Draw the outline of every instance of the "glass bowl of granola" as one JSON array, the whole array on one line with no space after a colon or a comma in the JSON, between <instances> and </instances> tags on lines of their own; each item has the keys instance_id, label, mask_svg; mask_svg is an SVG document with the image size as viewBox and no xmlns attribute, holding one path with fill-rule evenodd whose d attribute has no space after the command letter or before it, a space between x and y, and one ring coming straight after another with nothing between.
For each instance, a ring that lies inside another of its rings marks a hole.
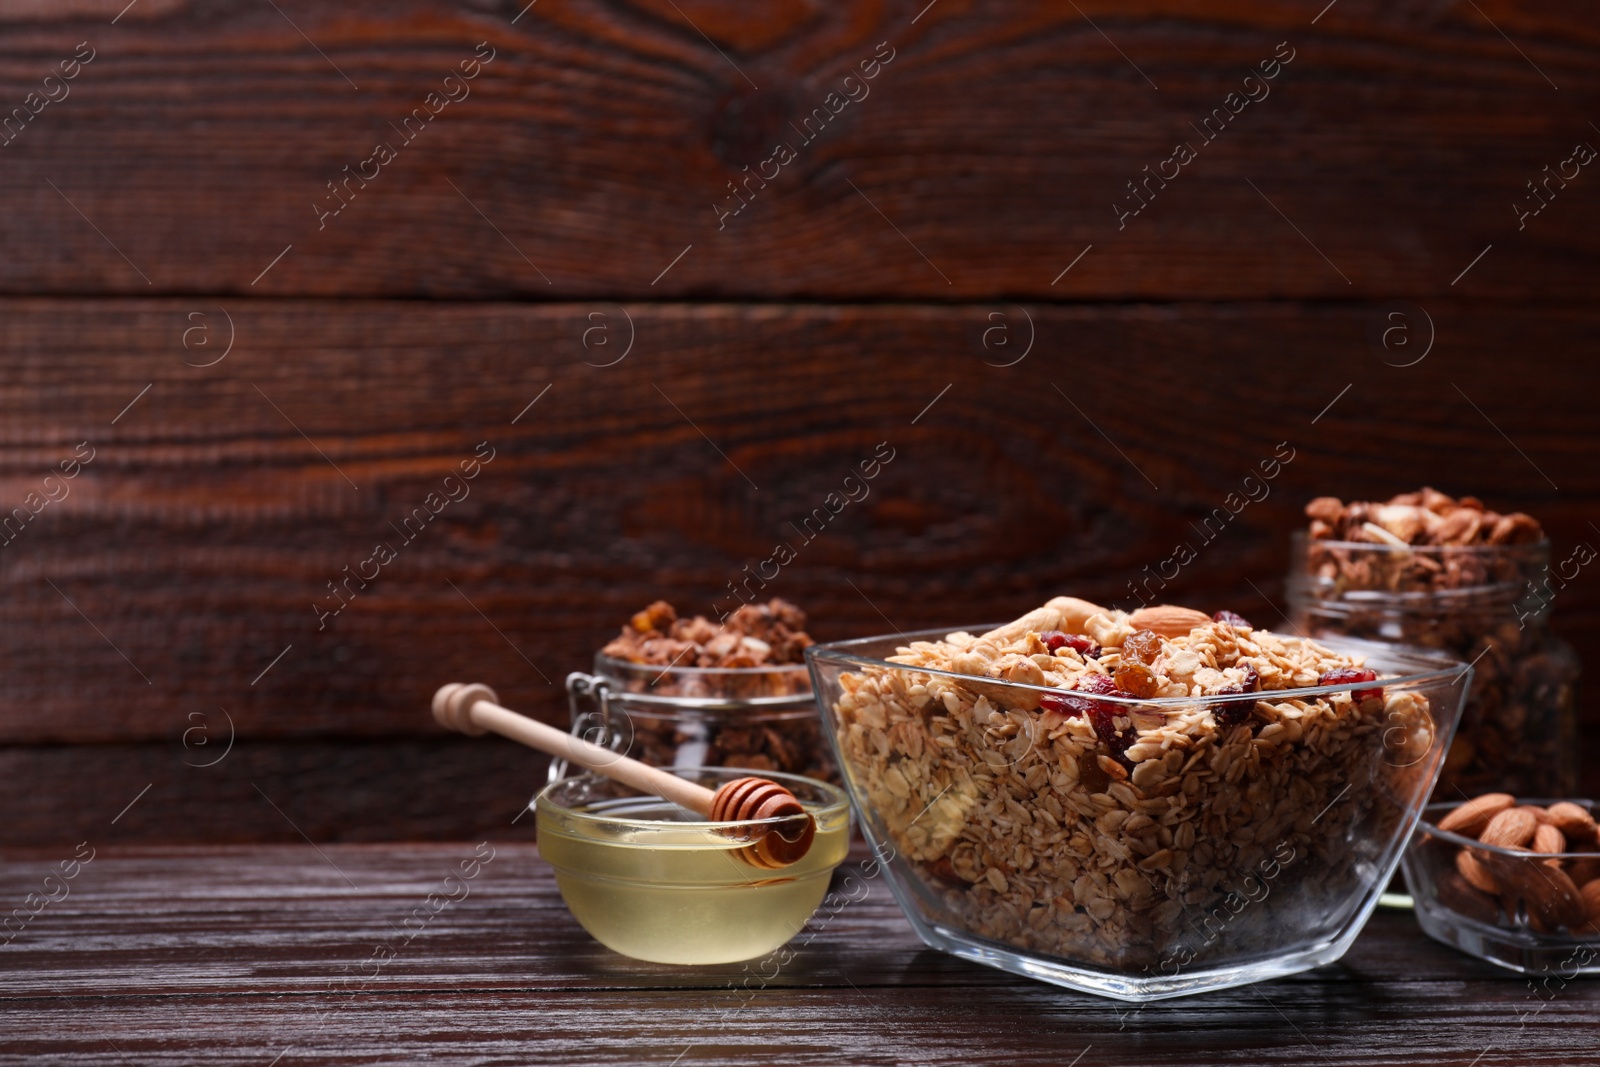
<instances>
[{"instance_id":1,"label":"glass bowl of granola","mask_svg":"<svg viewBox=\"0 0 1600 1067\"><path fill-rule=\"evenodd\" d=\"M831 751L823 736L802 651L811 644L804 611L776 597L767 603L744 605L717 623L703 616L679 617L671 605L659 600L633 616L615 639L596 654L593 673L574 672L566 678L573 733L655 766L680 769L731 766L758 772L779 772L838 782ZM568 772L564 761L554 761L549 772L552 783Z\"/></svg>"},{"instance_id":2,"label":"glass bowl of granola","mask_svg":"<svg viewBox=\"0 0 1600 1067\"><path fill-rule=\"evenodd\" d=\"M925 943L964 958L1071 988L1138 1003L1293 974L1342 957L1378 902L1442 766L1472 671L1451 657L1351 638L1317 642L1256 629L1237 614L1155 606L1129 614L1059 597L1040 609L985 633L931 631L814 646L806 652L825 726L868 838L908 919Z\"/></svg>"},{"instance_id":3,"label":"glass bowl of granola","mask_svg":"<svg viewBox=\"0 0 1600 1067\"><path fill-rule=\"evenodd\" d=\"M1474 956L1521 973L1557 975L1600 974L1600 844L1591 800L1516 799L1505 793L1487 793L1462 802L1429 804L1402 861L1420 925L1430 937Z\"/></svg>"}]
</instances>

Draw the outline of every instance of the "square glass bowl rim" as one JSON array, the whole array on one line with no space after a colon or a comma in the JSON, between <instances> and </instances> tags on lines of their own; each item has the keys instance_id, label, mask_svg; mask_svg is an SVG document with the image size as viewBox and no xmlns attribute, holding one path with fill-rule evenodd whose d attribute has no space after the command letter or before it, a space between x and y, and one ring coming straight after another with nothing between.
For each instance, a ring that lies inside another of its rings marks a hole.
<instances>
[{"instance_id":1,"label":"square glass bowl rim","mask_svg":"<svg viewBox=\"0 0 1600 1067\"><path fill-rule=\"evenodd\" d=\"M943 628L861 638L813 645L804 650L808 663L822 660L859 666L927 674L969 684L974 682L1017 690L1059 695L1074 693L1092 699L1134 708L1159 707L1171 714L1189 708L1240 703L1252 694L1222 694L1144 698L1094 694L893 662L853 652L853 648L899 637L907 645L920 640L940 641L950 633L965 632L980 635L1006 623L990 623L978 628ZM1432 669L1373 680L1277 690L1261 690L1256 694L1259 701L1280 701L1377 688L1419 688L1460 677L1470 689L1473 667L1456 658L1409 646L1341 637L1313 639L1331 650L1349 649L1363 652L1370 659L1404 662L1416 668L1431 664Z\"/></svg>"}]
</instances>

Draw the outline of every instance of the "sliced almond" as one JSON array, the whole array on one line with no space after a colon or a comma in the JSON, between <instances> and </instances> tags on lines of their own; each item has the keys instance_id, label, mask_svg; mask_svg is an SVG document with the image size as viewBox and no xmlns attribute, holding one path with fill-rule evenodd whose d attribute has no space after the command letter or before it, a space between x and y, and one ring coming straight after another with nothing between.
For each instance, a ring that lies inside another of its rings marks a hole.
<instances>
[{"instance_id":1,"label":"sliced almond","mask_svg":"<svg viewBox=\"0 0 1600 1067\"><path fill-rule=\"evenodd\" d=\"M1439 829L1475 838L1479 836L1492 818L1501 812L1515 806L1515 798L1506 793L1487 793L1463 803L1448 814L1437 824Z\"/></svg>"},{"instance_id":2,"label":"sliced almond","mask_svg":"<svg viewBox=\"0 0 1600 1067\"><path fill-rule=\"evenodd\" d=\"M1545 813L1545 820L1563 833L1569 840L1590 842L1596 839L1596 821L1590 812L1579 805L1569 802L1560 802L1549 806Z\"/></svg>"},{"instance_id":3,"label":"sliced almond","mask_svg":"<svg viewBox=\"0 0 1600 1067\"><path fill-rule=\"evenodd\" d=\"M1386 543L1396 547L1409 550L1410 546L1407 542L1376 523L1368 521L1363 523L1360 528L1373 542Z\"/></svg>"},{"instance_id":4,"label":"sliced almond","mask_svg":"<svg viewBox=\"0 0 1600 1067\"><path fill-rule=\"evenodd\" d=\"M1534 812L1526 808L1509 808L1498 813L1492 818L1479 836L1479 840L1484 844L1504 848L1525 847L1532 839L1539 824Z\"/></svg>"},{"instance_id":5,"label":"sliced almond","mask_svg":"<svg viewBox=\"0 0 1600 1067\"><path fill-rule=\"evenodd\" d=\"M1137 609L1129 618L1129 625L1136 629L1149 629L1169 639L1186 636L1196 627L1206 625L1212 621L1210 617L1196 610L1172 605L1159 605Z\"/></svg>"},{"instance_id":6,"label":"sliced almond","mask_svg":"<svg viewBox=\"0 0 1600 1067\"><path fill-rule=\"evenodd\" d=\"M1465 881L1475 888L1489 894L1499 894L1500 887L1486 866L1469 850L1463 849L1457 854L1456 868Z\"/></svg>"},{"instance_id":7,"label":"sliced almond","mask_svg":"<svg viewBox=\"0 0 1600 1067\"><path fill-rule=\"evenodd\" d=\"M1566 849L1566 839L1562 832L1553 825L1541 823L1536 828L1532 841L1533 852L1552 855L1564 853Z\"/></svg>"}]
</instances>

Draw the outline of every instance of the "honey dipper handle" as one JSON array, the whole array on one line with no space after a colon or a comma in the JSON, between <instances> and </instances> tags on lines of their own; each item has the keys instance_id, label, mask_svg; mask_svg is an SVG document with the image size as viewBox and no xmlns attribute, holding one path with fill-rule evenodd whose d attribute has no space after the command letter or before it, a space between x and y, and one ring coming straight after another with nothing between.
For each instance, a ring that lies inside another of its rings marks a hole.
<instances>
[{"instance_id":1,"label":"honey dipper handle","mask_svg":"<svg viewBox=\"0 0 1600 1067\"><path fill-rule=\"evenodd\" d=\"M500 706L497 695L487 685L452 683L440 688L433 700L433 715L442 726L470 735L492 732L588 769L644 792L667 800L710 819L714 794L711 790Z\"/></svg>"}]
</instances>

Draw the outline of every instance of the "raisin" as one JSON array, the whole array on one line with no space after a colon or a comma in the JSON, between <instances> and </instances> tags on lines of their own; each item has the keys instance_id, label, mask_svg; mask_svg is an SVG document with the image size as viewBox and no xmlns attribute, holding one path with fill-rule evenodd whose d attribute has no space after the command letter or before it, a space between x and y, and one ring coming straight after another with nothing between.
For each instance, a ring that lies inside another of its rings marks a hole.
<instances>
[{"instance_id":1,"label":"raisin","mask_svg":"<svg viewBox=\"0 0 1600 1067\"><path fill-rule=\"evenodd\" d=\"M1123 663L1115 672L1114 681L1117 688L1137 698L1144 699L1151 697L1156 693L1158 686L1154 673L1147 667L1139 663Z\"/></svg>"},{"instance_id":2,"label":"raisin","mask_svg":"<svg viewBox=\"0 0 1600 1067\"><path fill-rule=\"evenodd\" d=\"M1224 624L1237 629L1254 629L1248 620L1234 612L1226 610L1220 610L1213 615L1213 620L1218 623Z\"/></svg>"},{"instance_id":3,"label":"raisin","mask_svg":"<svg viewBox=\"0 0 1600 1067\"><path fill-rule=\"evenodd\" d=\"M1357 682L1364 682L1376 680L1378 674L1374 670L1362 668L1336 668L1321 675L1318 680L1318 685L1329 686ZM1382 687L1368 689L1352 690L1352 699L1358 702L1373 698L1382 699L1384 694Z\"/></svg>"},{"instance_id":4,"label":"raisin","mask_svg":"<svg viewBox=\"0 0 1600 1067\"><path fill-rule=\"evenodd\" d=\"M1123 642L1121 655L1124 661L1146 664L1152 663L1160 655L1162 648L1162 637L1154 631L1145 629L1136 631Z\"/></svg>"}]
</instances>

